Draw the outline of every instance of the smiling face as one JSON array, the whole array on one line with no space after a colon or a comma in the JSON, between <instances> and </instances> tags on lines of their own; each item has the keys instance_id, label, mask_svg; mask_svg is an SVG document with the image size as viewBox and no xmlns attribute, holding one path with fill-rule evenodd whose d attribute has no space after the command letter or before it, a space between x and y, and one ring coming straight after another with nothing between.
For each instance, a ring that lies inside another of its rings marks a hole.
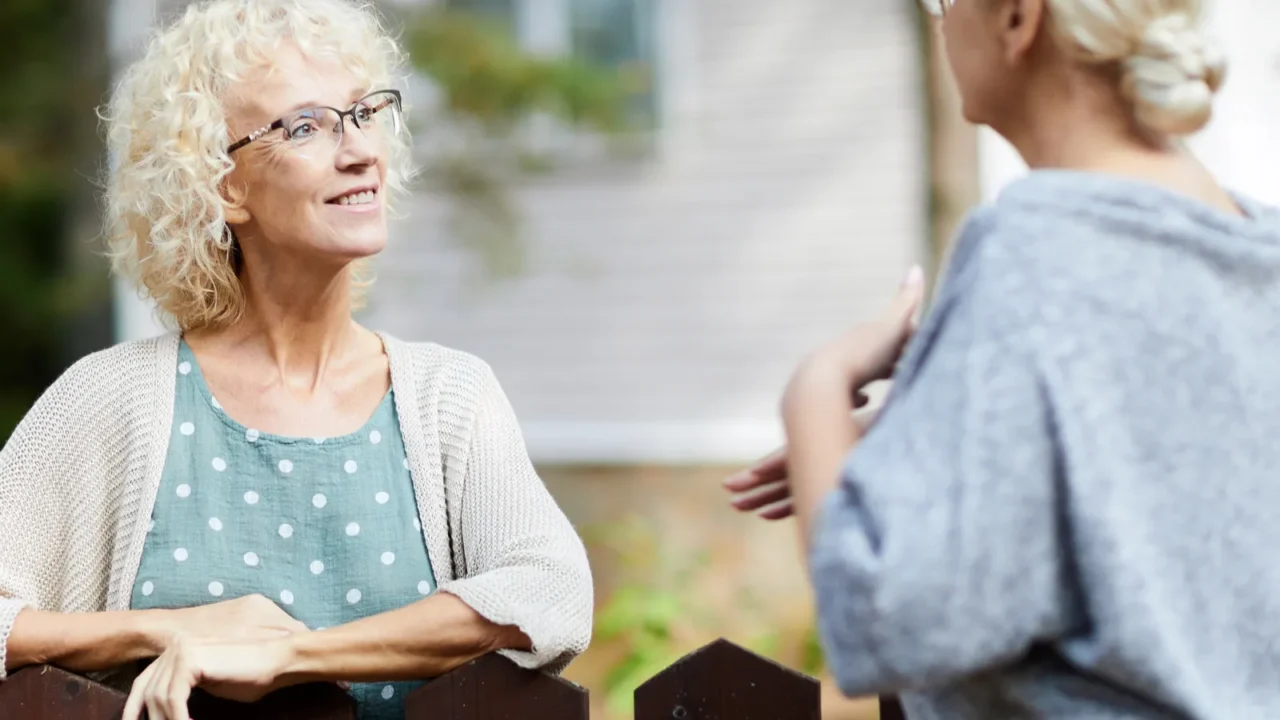
<instances>
[{"instance_id":1,"label":"smiling face","mask_svg":"<svg viewBox=\"0 0 1280 720\"><path fill-rule=\"evenodd\" d=\"M392 123L366 123L360 129L348 115L338 137L334 113L298 113L320 105L345 110L375 89L333 60L309 58L293 46L285 44L270 68L248 79L232 94L226 111L233 138L243 137L288 116L288 127L272 130L234 152L235 169L226 179L226 220L238 239L247 264L259 257L274 266L284 259L327 265L342 265L379 253L388 242L384 194Z\"/></svg>"}]
</instances>

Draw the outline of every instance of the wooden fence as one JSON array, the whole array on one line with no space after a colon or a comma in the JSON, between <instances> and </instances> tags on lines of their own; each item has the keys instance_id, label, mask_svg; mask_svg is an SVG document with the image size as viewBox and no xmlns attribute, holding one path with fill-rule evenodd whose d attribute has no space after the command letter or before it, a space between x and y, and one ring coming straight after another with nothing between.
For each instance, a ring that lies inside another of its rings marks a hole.
<instances>
[{"instance_id":1,"label":"wooden fence","mask_svg":"<svg viewBox=\"0 0 1280 720\"><path fill-rule=\"evenodd\" d=\"M819 682L772 662L724 640L719 640L689 654L636 689L634 720L820 720ZM566 680L519 668L500 656L490 654L431 681L406 697L407 720L589 720L588 691ZM119 720L126 699L125 694L49 665L22 669L0 684L0 720ZM353 701L345 691L330 683L287 688L249 705L222 700L197 691L190 702L191 717L212 720L356 720ZM882 720L902 720L901 710L893 700L881 699Z\"/></svg>"}]
</instances>

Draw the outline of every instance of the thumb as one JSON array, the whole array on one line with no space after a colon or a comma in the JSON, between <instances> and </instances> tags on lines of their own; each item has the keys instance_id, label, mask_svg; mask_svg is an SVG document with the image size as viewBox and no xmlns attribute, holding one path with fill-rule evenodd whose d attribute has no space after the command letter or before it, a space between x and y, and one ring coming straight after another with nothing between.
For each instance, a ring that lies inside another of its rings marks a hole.
<instances>
[{"instance_id":1,"label":"thumb","mask_svg":"<svg viewBox=\"0 0 1280 720\"><path fill-rule=\"evenodd\" d=\"M891 306L890 317L896 325L903 327L908 333L913 332L917 327L920 309L924 301L925 289L925 283L923 269L918 265L913 265L907 273Z\"/></svg>"}]
</instances>

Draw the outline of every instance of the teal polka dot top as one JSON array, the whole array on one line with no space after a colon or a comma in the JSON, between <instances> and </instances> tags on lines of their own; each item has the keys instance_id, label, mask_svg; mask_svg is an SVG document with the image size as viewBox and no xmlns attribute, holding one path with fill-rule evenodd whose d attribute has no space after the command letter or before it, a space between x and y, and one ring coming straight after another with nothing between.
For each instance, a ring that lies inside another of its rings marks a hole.
<instances>
[{"instance_id":1,"label":"teal polka dot top","mask_svg":"<svg viewBox=\"0 0 1280 720\"><path fill-rule=\"evenodd\" d=\"M365 426L354 434L331 438L292 438L275 436L241 425L226 414L210 391L186 342L180 346L173 432L132 597L133 609L191 607L258 593L271 599L315 631L405 606L435 591L435 579L427 553L393 399L394 391L389 392ZM361 718L376 720L404 718L403 698L417 683L356 683L352 688Z\"/></svg>"}]
</instances>

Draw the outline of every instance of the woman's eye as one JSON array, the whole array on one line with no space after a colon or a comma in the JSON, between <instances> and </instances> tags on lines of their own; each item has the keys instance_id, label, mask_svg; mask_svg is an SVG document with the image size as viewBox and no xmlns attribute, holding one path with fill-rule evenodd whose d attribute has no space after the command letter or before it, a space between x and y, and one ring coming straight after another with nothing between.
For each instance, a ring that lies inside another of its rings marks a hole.
<instances>
[{"instance_id":1,"label":"woman's eye","mask_svg":"<svg viewBox=\"0 0 1280 720\"><path fill-rule=\"evenodd\" d=\"M312 120L307 120L296 123L290 128L289 133L290 139L305 139L315 134L318 130L317 124Z\"/></svg>"}]
</instances>

